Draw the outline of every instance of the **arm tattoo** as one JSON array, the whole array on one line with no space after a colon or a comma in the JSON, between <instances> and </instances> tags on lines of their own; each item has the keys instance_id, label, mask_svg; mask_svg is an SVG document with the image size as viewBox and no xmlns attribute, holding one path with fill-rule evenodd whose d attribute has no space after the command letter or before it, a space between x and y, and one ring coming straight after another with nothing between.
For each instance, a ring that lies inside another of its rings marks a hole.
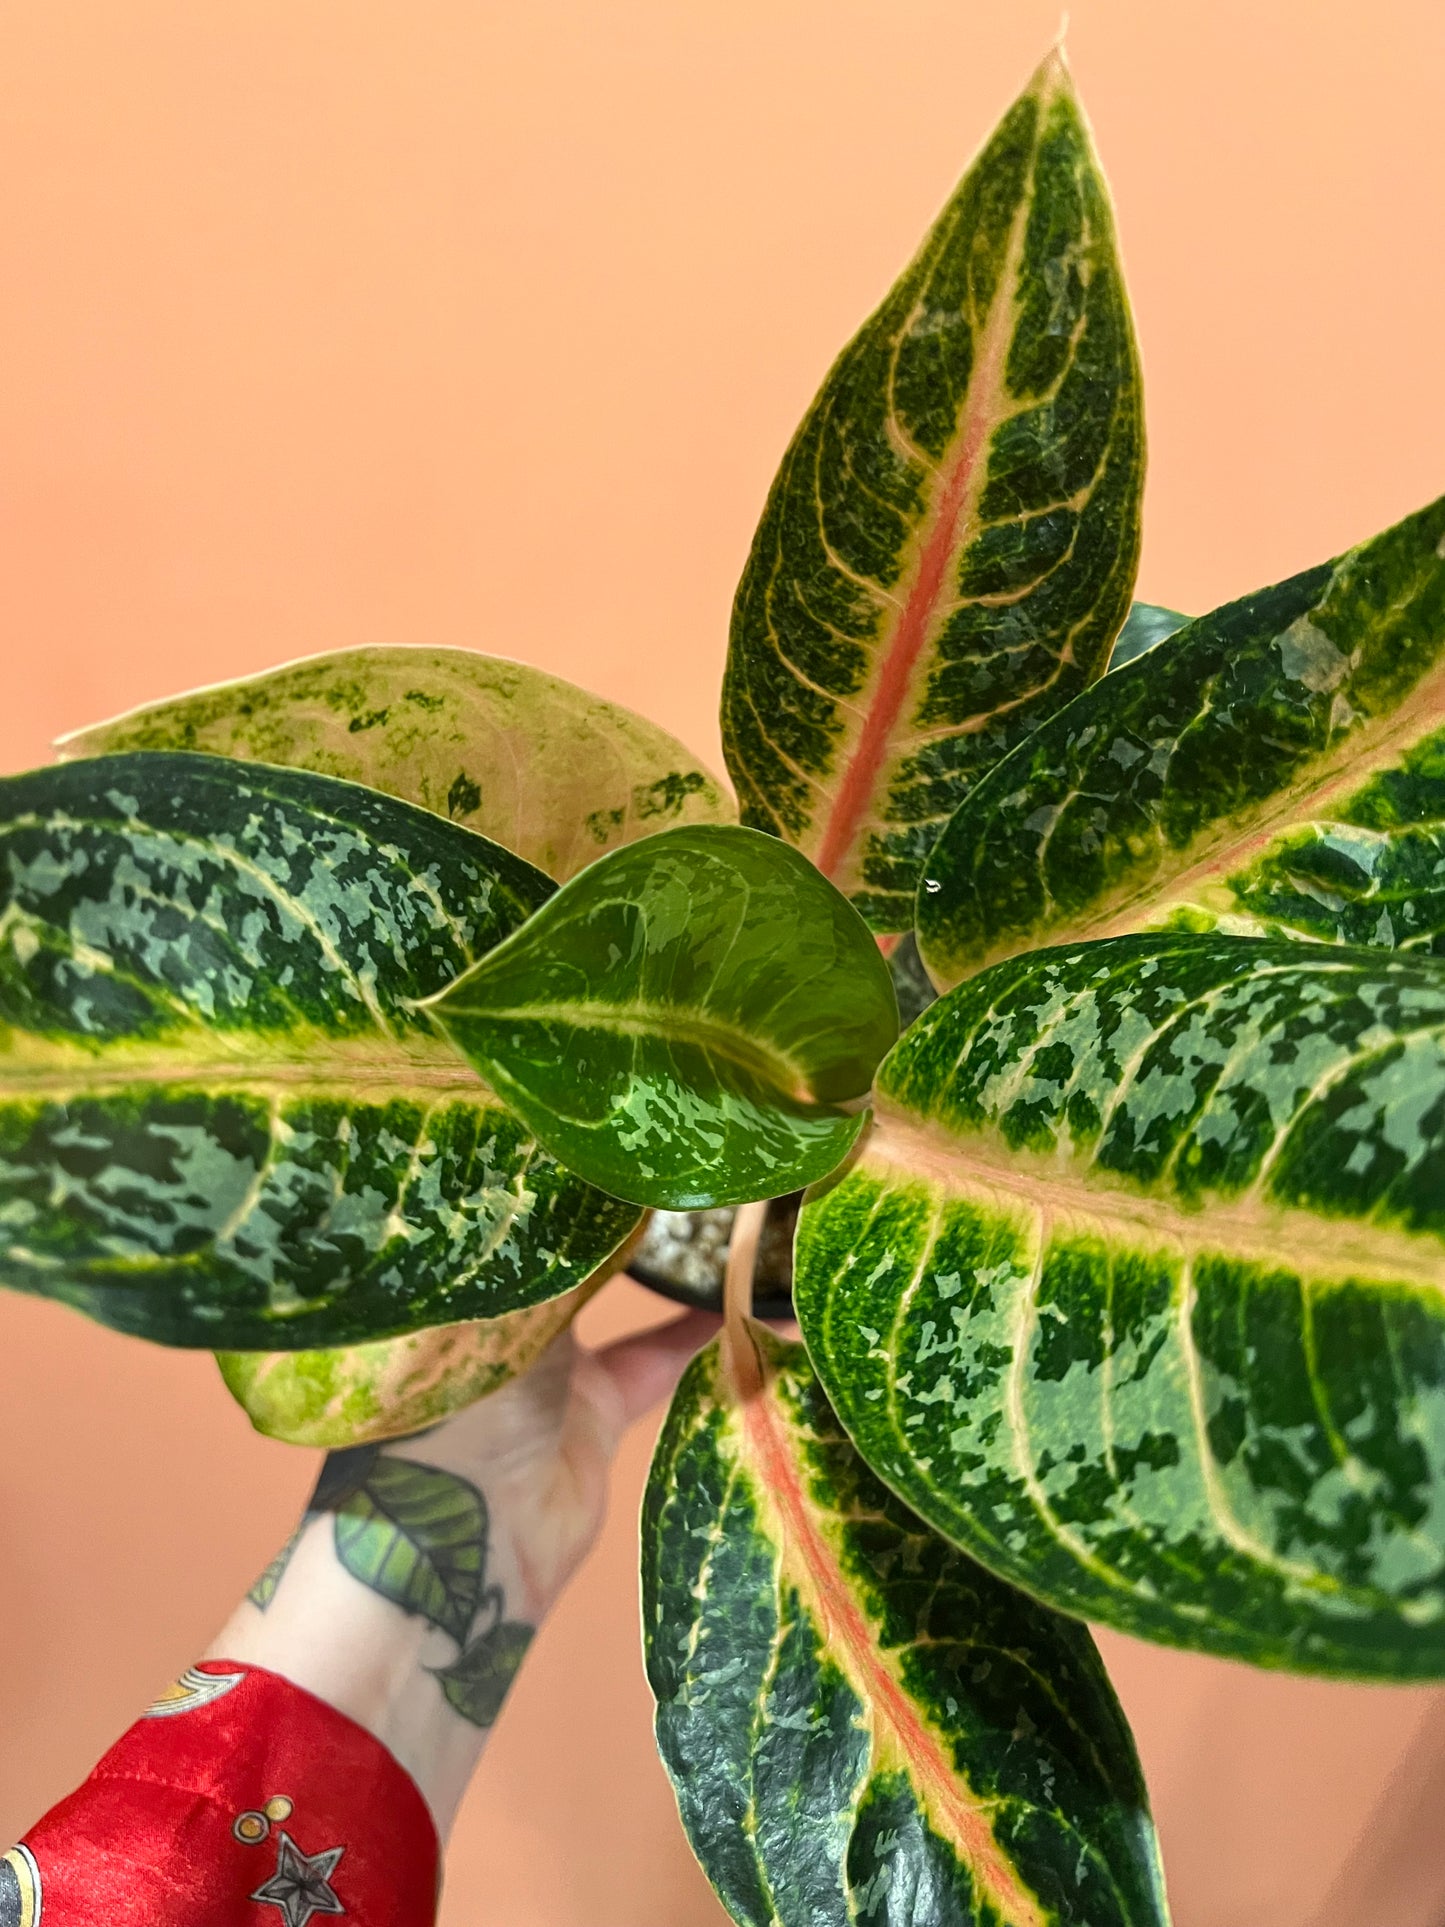
<instances>
[{"instance_id":1,"label":"arm tattoo","mask_svg":"<svg viewBox=\"0 0 1445 1927\"><path fill-rule=\"evenodd\" d=\"M302 1524L325 1512L333 1515L336 1556L345 1570L376 1593L444 1632L459 1648L455 1660L432 1671L451 1706L465 1719L483 1729L493 1724L535 1629L506 1617L502 1588L487 1583L490 1515L481 1490L458 1475L404 1458L386 1456L379 1446L362 1446L328 1454ZM252 1588L250 1598L263 1612L274 1595L301 1529Z\"/></svg>"}]
</instances>

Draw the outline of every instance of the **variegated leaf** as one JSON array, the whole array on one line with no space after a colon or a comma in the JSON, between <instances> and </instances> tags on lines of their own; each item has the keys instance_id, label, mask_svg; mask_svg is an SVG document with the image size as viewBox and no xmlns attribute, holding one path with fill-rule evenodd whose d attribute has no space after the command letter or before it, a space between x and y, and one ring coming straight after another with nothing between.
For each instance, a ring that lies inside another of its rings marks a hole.
<instances>
[{"instance_id":1,"label":"variegated leaf","mask_svg":"<svg viewBox=\"0 0 1445 1927\"><path fill-rule=\"evenodd\" d=\"M284 1352L224 1352L217 1357L224 1381L258 1432L289 1443L332 1450L404 1436L427 1429L452 1413L489 1395L531 1366L555 1337L568 1327L589 1295L585 1286L542 1303L496 1317L437 1326L392 1338L346 1347Z\"/></svg>"},{"instance_id":2,"label":"variegated leaf","mask_svg":"<svg viewBox=\"0 0 1445 1927\"><path fill-rule=\"evenodd\" d=\"M897 1035L898 1012L888 970L859 916L802 856L773 839L735 826L695 826L670 831L605 857L566 885L521 929L425 1007L436 1022L558 1159L616 1195L661 1208L692 1208L783 1195L836 1168L858 1135L863 1119L842 1106L865 1095L878 1063Z\"/></svg>"},{"instance_id":3,"label":"variegated leaf","mask_svg":"<svg viewBox=\"0 0 1445 1927\"><path fill-rule=\"evenodd\" d=\"M882 1487L851 1446L823 1397L802 1349L751 1325L765 1380L756 1397L739 1399L716 1341L688 1367L658 1444L645 1499L643 1529L644 1636L660 1746L694 1850L734 1920L748 1927L1063 1927L1141 1927L1166 1921L1156 1844L1131 1739L1088 1633L1002 1583L947 1545Z\"/></svg>"},{"instance_id":4,"label":"variegated leaf","mask_svg":"<svg viewBox=\"0 0 1445 1927\"><path fill-rule=\"evenodd\" d=\"M569 1325L601 1285L628 1263L642 1236L642 1225L582 1284L558 1297L493 1317L441 1325L359 1345L300 1351L219 1353L217 1361L225 1384L260 1433L288 1443L334 1450L415 1434L487 1396L527 1370Z\"/></svg>"},{"instance_id":5,"label":"variegated leaf","mask_svg":"<svg viewBox=\"0 0 1445 1927\"><path fill-rule=\"evenodd\" d=\"M1137 556L1144 451L1139 372L1106 189L1061 55L1050 55L984 148L911 265L836 363L783 461L738 592L723 699L724 748L746 822L796 842L881 933L911 928L919 869L943 824L982 773L1102 670L1128 607Z\"/></svg>"},{"instance_id":6,"label":"variegated leaf","mask_svg":"<svg viewBox=\"0 0 1445 1927\"><path fill-rule=\"evenodd\" d=\"M333 652L148 706L61 739L61 756L80 757L125 750L191 750L319 771L356 781L435 811L486 835L561 882L611 848L681 823L735 821L733 801L680 743L643 718L534 667L461 649L379 646Z\"/></svg>"},{"instance_id":7,"label":"variegated leaf","mask_svg":"<svg viewBox=\"0 0 1445 1927\"><path fill-rule=\"evenodd\" d=\"M428 812L335 779L200 756L137 753L77 763L0 781L0 1283L59 1299L121 1329L180 1346L303 1350L519 1309L573 1289L627 1236L638 1215L559 1168L413 1006L469 967L552 892L543 875L497 846Z\"/></svg>"},{"instance_id":8,"label":"variegated leaf","mask_svg":"<svg viewBox=\"0 0 1445 1927\"><path fill-rule=\"evenodd\" d=\"M918 943L932 978L944 986L1000 957L1039 945L1165 925L1445 951L1445 498L1341 557L1202 617L1078 698L982 781L949 824L928 862L918 904Z\"/></svg>"},{"instance_id":9,"label":"variegated leaf","mask_svg":"<svg viewBox=\"0 0 1445 1927\"><path fill-rule=\"evenodd\" d=\"M798 1314L823 1384L868 1462L931 1523L985 1563L1058 1607L1144 1637L1282 1668L1381 1679L1445 1678L1445 967L1428 958L1185 933L1134 936L1011 959L961 986L923 1013L879 1073L876 1128L845 1178L804 1205L793 1285Z\"/></svg>"}]
</instances>

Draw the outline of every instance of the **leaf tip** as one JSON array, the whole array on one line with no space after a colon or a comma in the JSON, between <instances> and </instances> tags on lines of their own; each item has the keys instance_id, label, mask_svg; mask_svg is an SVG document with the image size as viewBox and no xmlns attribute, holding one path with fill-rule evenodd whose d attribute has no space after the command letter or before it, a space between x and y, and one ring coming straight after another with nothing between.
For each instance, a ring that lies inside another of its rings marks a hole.
<instances>
[{"instance_id":1,"label":"leaf tip","mask_svg":"<svg viewBox=\"0 0 1445 1927\"><path fill-rule=\"evenodd\" d=\"M1028 91L1046 101L1055 94L1062 93L1072 97L1075 91L1072 75L1067 56L1066 42L1070 24L1070 15L1066 9L1061 15L1056 38L1034 72Z\"/></svg>"}]
</instances>

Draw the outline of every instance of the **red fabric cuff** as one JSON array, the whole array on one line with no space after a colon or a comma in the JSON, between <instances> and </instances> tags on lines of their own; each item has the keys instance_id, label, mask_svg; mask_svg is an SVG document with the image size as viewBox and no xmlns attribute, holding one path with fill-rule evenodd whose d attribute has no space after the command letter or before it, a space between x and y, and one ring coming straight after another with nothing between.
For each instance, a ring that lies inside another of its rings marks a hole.
<instances>
[{"instance_id":1,"label":"red fabric cuff","mask_svg":"<svg viewBox=\"0 0 1445 1927\"><path fill-rule=\"evenodd\" d=\"M277 1674L213 1659L185 1673L112 1748L82 1787L59 1804L0 1863L0 1927L257 1927L315 1927L334 1914L357 1927L433 1927L438 1895L439 1851L435 1826L416 1783L377 1739L340 1712Z\"/></svg>"}]
</instances>

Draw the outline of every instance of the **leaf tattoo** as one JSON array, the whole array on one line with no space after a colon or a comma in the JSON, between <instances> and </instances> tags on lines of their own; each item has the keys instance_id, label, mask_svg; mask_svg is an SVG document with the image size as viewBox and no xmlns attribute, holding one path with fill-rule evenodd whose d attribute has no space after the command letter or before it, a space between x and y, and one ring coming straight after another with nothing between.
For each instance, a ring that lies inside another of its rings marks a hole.
<instances>
[{"instance_id":1,"label":"leaf tattoo","mask_svg":"<svg viewBox=\"0 0 1445 1927\"><path fill-rule=\"evenodd\" d=\"M452 1666L433 1670L451 1704L466 1720L480 1727L488 1727L495 1723L505 1697L533 1638L534 1629L522 1623L502 1620L466 1647Z\"/></svg>"},{"instance_id":2,"label":"leaf tattoo","mask_svg":"<svg viewBox=\"0 0 1445 1927\"><path fill-rule=\"evenodd\" d=\"M488 1531L487 1508L478 1489L452 1474L405 1460L378 1455L361 1487L334 1509L336 1554L347 1571L380 1595L464 1642L481 1600Z\"/></svg>"},{"instance_id":3,"label":"leaf tattoo","mask_svg":"<svg viewBox=\"0 0 1445 1927\"><path fill-rule=\"evenodd\" d=\"M331 1452L324 1463L305 1518L331 1513L337 1560L352 1577L409 1614L419 1615L456 1642L460 1653L450 1665L431 1669L454 1710L475 1726L491 1726L534 1632L527 1624L507 1619L503 1589L486 1583L491 1521L481 1489L459 1475L406 1458L387 1455L375 1444ZM251 1599L263 1611L269 1603L296 1543L294 1539L252 1589ZM486 1629L472 1639L475 1622L487 1613Z\"/></svg>"}]
</instances>

